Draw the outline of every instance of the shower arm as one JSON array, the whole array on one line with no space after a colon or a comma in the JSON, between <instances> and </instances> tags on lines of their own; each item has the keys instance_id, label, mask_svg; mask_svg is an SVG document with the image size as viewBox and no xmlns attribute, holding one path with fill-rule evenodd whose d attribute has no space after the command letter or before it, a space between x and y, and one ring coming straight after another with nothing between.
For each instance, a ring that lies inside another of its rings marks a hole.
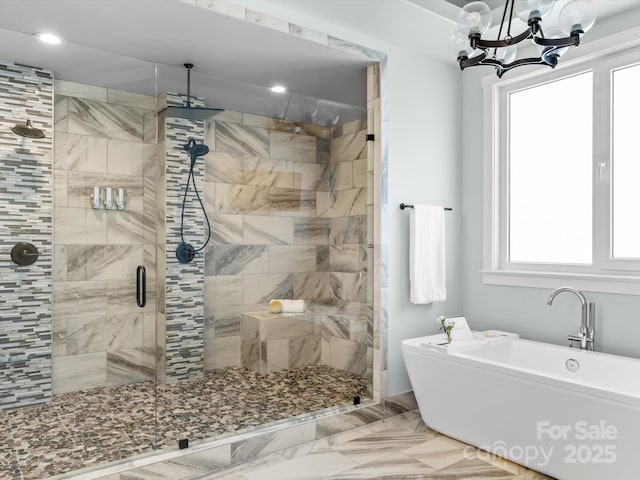
<instances>
[{"instance_id":1,"label":"shower arm","mask_svg":"<svg viewBox=\"0 0 640 480\"><path fill-rule=\"evenodd\" d=\"M186 105L188 108L191 107L190 94L190 77L191 69L192 69L194 65L190 63L185 63L184 66L187 70L187 98Z\"/></svg>"}]
</instances>

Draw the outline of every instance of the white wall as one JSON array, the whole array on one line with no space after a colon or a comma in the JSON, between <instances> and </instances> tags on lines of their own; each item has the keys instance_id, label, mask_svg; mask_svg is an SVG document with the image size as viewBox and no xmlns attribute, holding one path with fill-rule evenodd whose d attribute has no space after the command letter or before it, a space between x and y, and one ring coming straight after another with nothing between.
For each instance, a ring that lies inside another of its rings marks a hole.
<instances>
[{"instance_id":1,"label":"white wall","mask_svg":"<svg viewBox=\"0 0 640 480\"><path fill-rule=\"evenodd\" d=\"M461 76L457 66L449 57L448 41L455 24L412 4L399 0L344 0L338 1L316 0L235 0L238 4L266 14L285 19L388 54L388 74L389 188L389 299L388 304L389 394L410 390L410 386L400 352L400 343L403 339L435 333L437 329L436 318L441 314L460 313L462 308L461 281L461 151L460 138L461 106L460 102ZM403 201L410 203L434 203L452 207L455 211L447 213L447 274L448 302L424 306L412 305L409 300L408 259L408 212L401 212L397 206Z\"/></svg>"},{"instance_id":2,"label":"white wall","mask_svg":"<svg viewBox=\"0 0 640 480\"><path fill-rule=\"evenodd\" d=\"M577 333L580 322L580 309L578 300L573 296L559 296L551 307L547 306L546 299L552 290L482 285L479 271L482 267L482 150L483 146L482 129L482 92L480 81L483 75L492 74L492 69L479 68L466 70L463 74L463 120L462 129L464 141L463 152L463 274L464 312L471 325L478 329L495 328L518 332L522 337L565 345L568 333ZM640 358L640 296L587 293L587 298L597 303L597 350ZM598 21L591 32L585 36L584 44L640 24L640 10L637 9L620 16ZM547 119L557 123L560 119Z\"/></svg>"}]
</instances>

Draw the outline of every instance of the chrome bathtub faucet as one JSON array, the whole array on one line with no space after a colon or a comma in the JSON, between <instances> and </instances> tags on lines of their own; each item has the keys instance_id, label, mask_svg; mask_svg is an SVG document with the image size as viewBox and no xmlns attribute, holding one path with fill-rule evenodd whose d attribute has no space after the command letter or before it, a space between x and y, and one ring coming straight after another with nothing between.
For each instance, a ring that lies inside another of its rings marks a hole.
<instances>
[{"instance_id":1,"label":"chrome bathtub faucet","mask_svg":"<svg viewBox=\"0 0 640 480\"><path fill-rule=\"evenodd\" d=\"M557 295L563 292L569 292L574 294L580 299L581 305L581 325L578 335L568 335L569 347L573 347L573 342L579 342L582 349L594 350L595 324L595 303L588 303L583 293L572 287L560 287L553 291L547 300L547 305L552 305L553 301Z\"/></svg>"}]
</instances>

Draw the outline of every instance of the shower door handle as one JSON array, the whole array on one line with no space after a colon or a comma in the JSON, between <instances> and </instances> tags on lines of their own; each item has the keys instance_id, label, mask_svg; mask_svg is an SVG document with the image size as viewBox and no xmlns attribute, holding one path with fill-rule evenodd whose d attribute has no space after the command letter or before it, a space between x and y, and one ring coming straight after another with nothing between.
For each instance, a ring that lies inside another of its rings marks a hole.
<instances>
[{"instance_id":1,"label":"shower door handle","mask_svg":"<svg viewBox=\"0 0 640 480\"><path fill-rule=\"evenodd\" d=\"M136 293L137 305L142 308L146 306L146 270L144 266L140 265L137 267L136 278Z\"/></svg>"}]
</instances>

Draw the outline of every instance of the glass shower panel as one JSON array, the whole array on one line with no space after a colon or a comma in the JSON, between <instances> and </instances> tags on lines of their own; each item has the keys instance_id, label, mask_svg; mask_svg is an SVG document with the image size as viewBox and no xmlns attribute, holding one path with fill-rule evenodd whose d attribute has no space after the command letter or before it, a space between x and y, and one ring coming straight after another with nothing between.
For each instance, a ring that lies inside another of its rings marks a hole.
<instances>
[{"instance_id":1,"label":"glass shower panel","mask_svg":"<svg viewBox=\"0 0 640 480\"><path fill-rule=\"evenodd\" d=\"M155 448L156 390L156 159L157 147L155 69L154 64L66 43L53 50L20 33L0 29L0 251L0 291L0 425L6 440L0 446L0 478L39 479L148 452ZM20 242L33 243L39 255L35 264L21 266L12 262L9 252ZM27 122L44 133L44 139L18 136L11 128ZM136 275L139 265L146 274L146 305L143 301L142 274Z\"/></svg>"},{"instance_id":2,"label":"glass shower panel","mask_svg":"<svg viewBox=\"0 0 640 480\"><path fill-rule=\"evenodd\" d=\"M233 82L230 95L228 81L194 67L191 76L191 105L226 109L203 121L171 116L160 120L158 144L160 177L158 196L164 208L158 231L166 250L158 260L160 289L164 297L159 333L158 446L169 449L221 435L261 426L332 407L351 405L372 396L373 317L367 287L373 280L368 274L367 219L368 188L365 109L291 93L273 94L266 88ZM158 69L159 108L186 103L186 74L182 68L160 65ZM212 227L209 244L188 263L180 263L175 254L182 241L200 247L208 238L207 220ZM271 299L304 299L304 311L271 313L268 306ZM205 218L192 186L204 193ZM191 149L204 150L206 155L191 157ZM192 183L185 198L186 183Z\"/></svg>"}]
</instances>

